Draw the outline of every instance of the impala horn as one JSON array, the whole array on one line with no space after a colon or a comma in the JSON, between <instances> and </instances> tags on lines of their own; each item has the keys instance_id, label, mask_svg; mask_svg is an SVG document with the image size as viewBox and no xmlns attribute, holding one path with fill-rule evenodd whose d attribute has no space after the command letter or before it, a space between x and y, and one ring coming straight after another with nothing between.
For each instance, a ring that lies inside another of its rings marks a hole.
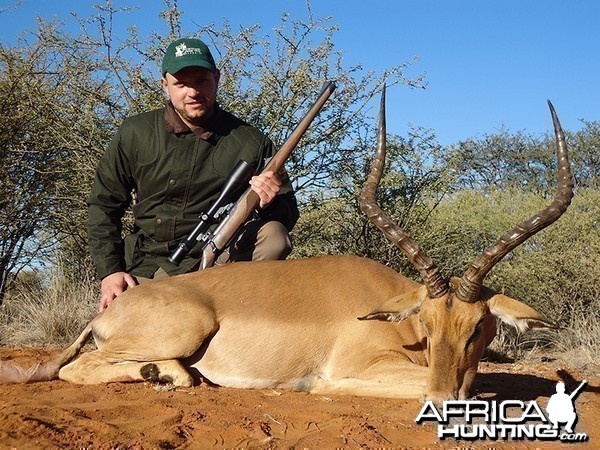
<instances>
[{"instance_id":1,"label":"impala horn","mask_svg":"<svg viewBox=\"0 0 600 450\"><path fill-rule=\"evenodd\" d=\"M372 223L383 232L388 239L392 242L405 254L420 273L427 288L429 297L438 298L448 292L448 283L442 276L438 268L433 262L420 248L416 242L384 213L376 202L376 192L380 182L385 164L386 146L385 95L385 86L384 84L381 97L377 147L371 171L361 191L360 198L360 207Z\"/></svg>"},{"instance_id":2,"label":"impala horn","mask_svg":"<svg viewBox=\"0 0 600 450\"><path fill-rule=\"evenodd\" d=\"M464 273L457 291L457 296L460 300L471 303L478 301L480 288L487 273L507 254L526 240L544 228L550 225L562 215L570 204L573 196L573 189L574 185L571 173L564 134L553 106L549 100L548 102L553 119L558 161L558 186L557 191L550 205L527 220L517 225L512 229L501 236L497 242L487 249L475 259L468 270Z\"/></svg>"}]
</instances>

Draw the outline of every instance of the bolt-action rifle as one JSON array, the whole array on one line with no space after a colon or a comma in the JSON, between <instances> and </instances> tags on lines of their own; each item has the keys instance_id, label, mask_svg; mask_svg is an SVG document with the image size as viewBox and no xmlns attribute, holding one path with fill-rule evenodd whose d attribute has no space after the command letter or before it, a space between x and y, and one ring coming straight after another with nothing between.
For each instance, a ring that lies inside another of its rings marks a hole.
<instances>
[{"instance_id":1,"label":"bolt-action rifle","mask_svg":"<svg viewBox=\"0 0 600 450\"><path fill-rule=\"evenodd\" d=\"M248 219L258 206L260 201L259 196L249 187L236 203L232 204L232 197L240 190L240 186L246 186L253 174L252 166L241 160L228 177L219 196L207 213L201 214L199 223L191 233L181 241L169 258L170 262L178 265L198 241L205 241L199 269L205 269L213 266L216 259L231 242L239 229ZM300 140L335 88L334 82L326 82L316 101L282 146L268 162L261 172L271 171L275 173L280 173L285 163ZM209 237L206 234L211 225L215 224L225 213L226 215Z\"/></svg>"}]
</instances>

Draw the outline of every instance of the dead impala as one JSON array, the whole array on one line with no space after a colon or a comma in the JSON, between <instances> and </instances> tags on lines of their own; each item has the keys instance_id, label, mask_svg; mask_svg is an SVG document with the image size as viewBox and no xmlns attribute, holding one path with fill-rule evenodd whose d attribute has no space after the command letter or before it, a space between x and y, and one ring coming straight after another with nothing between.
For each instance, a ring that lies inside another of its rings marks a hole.
<instances>
[{"instance_id":1,"label":"dead impala","mask_svg":"<svg viewBox=\"0 0 600 450\"><path fill-rule=\"evenodd\" d=\"M496 317L522 330L537 327L554 327L543 315L523 303L488 289L482 283L492 267L518 245L562 216L574 193L564 136L554 110L550 104L556 136L558 160L558 191L549 206L509 231L473 261L461 278L445 279L428 255L376 205L375 193L383 171L385 154L385 98L382 94L377 151L372 169L360 196L361 207L373 223L406 254L425 280L423 286L372 260L349 256L330 256L299 260L239 263L204 270L132 288L91 321L76 341L53 360L26 371L6 361L0 365L0 380L17 382L46 380L57 378L76 383L148 380L173 383L178 386L189 386L202 379L226 387L294 389L316 393L336 393L389 397L423 397L434 400L467 398L481 357L496 333ZM91 332L98 349L77 356Z\"/></svg>"}]
</instances>

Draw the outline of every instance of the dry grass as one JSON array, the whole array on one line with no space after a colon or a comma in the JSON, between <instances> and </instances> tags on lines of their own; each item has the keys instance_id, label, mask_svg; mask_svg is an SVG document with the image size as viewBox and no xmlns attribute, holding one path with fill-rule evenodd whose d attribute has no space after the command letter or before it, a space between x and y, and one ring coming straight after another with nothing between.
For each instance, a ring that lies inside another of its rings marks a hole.
<instances>
[{"instance_id":1,"label":"dry grass","mask_svg":"<svg viewBox=\"0 0 600 450\"><path fill-rule=\"evenodd\" d=\"M7 346L37 346L48 347L63 346L73 340L78 335L89 320L97 314L98 296L99 291L97 283L88 279L81 279L75 280L70 276L58 265L48 275L48 280L39 280L17 283L9 292L0 308L0 345Z\"/></svg>"},{"instance_id":2,"label":"dry grass","mask_svg":"<svg viewBox=\"0 0 600 450\"><path fill-rule=\"evenodd\" d=\"M596 310L592 310L585 314L575 315L570 324L557 332L553 344L556 350L561 353L570 366L583 367L600 364L600 311Z\"/></svg>"},{"instance_id":3,"label":"dry grass","mask_svg":"<svg viewBox=\"0 0 600 450\"><path fill-rule=\"evenodd\" d=\"M570 368L596 374L600 365L600 310L598 312L574 315L570 322L565 324L560 324L560 328L555 330L538 330L520 334L514 329L503 324L499 326L497 336L487 350L487 360L499 362L508 361L533 361L549 359L559 361Z\"/></svg>"}]
</instances>

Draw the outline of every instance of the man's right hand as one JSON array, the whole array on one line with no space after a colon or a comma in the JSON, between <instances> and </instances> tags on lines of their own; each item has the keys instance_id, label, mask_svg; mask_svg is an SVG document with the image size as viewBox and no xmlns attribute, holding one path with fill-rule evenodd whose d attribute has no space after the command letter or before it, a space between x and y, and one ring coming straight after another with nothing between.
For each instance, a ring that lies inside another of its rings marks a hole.
<instances>
[{"instance_id":1,"label":"man's right hand","mask_svg":"<svg viewBox=\"0 0 600 450\"><path fill-rule=\"evenodd\" d=\"M129 273L123 272L116 272L104 278L101 284L101 297L99 307L99 312L101 312L108 307L117 296L124 292L127 288L136 286L137 284L133 277Z\"/></svg>"}]
</instances>

